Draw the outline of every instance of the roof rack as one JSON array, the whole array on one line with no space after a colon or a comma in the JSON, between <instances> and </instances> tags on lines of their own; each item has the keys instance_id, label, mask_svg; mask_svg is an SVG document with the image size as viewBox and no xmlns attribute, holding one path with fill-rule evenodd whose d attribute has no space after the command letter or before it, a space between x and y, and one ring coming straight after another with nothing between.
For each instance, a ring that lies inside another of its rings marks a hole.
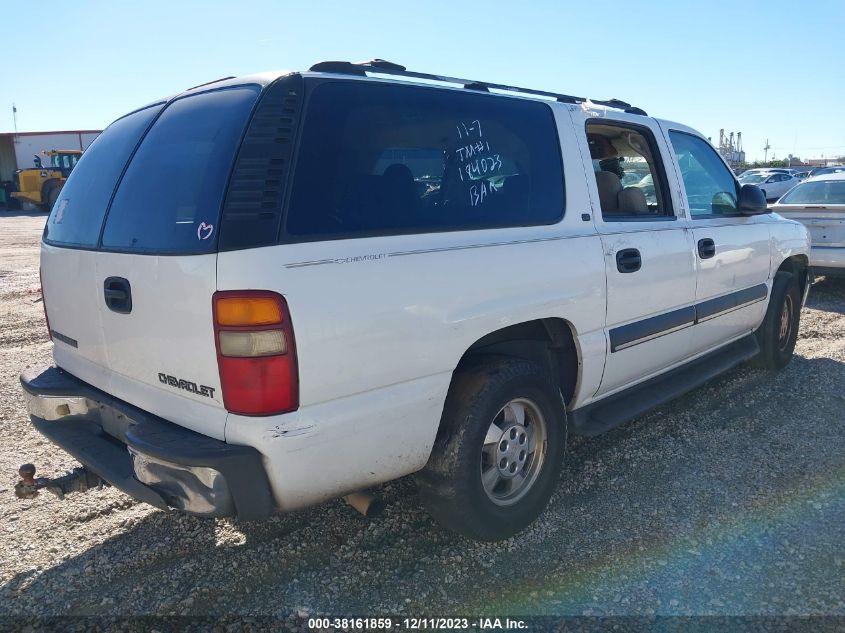
<instances>
[{"instance_id":1,"label":"roof rack","mask_svg":"<svg viewBox=\"0 0 845 633\"><path fill-rule=\"evenodd\" d=\"M186 89L188 91L194 90L198 88L207 86L216 83L224 81L235 78L234 76L227 76L221 78L206 82Z\"/></svg>"},{"instance_id":2,"label":"roof rack","mask_svg":"<svg viewBox=\"0 0 845 633\"><path fill-rule=\"evenodd\" d=\"M627 113L647 116L645 111L619 99L599 100L534 89L517 87L508 85L411 71L404 66L381 59L375 59L367 62L355 63L344 61L325 61L314 64L309 70L313 72L323 72L364 76L368 73L390 75L456 84L460 84L466 89L489 92L491 89L528 95L552 98L559 102L574 104L588 103L621 110Z\"/></svg>"}]
</instances>

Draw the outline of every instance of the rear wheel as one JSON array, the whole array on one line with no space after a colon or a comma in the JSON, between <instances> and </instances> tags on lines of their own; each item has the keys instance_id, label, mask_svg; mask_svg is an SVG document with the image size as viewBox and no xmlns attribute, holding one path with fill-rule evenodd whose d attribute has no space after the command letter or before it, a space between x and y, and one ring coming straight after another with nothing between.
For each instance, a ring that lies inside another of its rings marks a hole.
<instances>
[{"instance_id":1,"label":"rear wheel","mask_svg":"<svg viewBox=\"0 0 845 633\"><path fill-rule=\"evenodd\" d=\"M761 351L754 364L767 369L780 369L787 365L792 358L797 339L800 317L801 300L798 279L791 273L783 271L775 274L770 301L763 323L757 331L756 335Z\"/></svg>"},{"instance_id":2,"label":"rear wheel","mask_svg":"<svg viewBox=\"0 0 845 633\"><path fill-rule=\"evenodd\" d=\"M418 477L421 498L432 516L447 528L473 538L492 541L509 537L529 525L545 508L557 482L566 441L566 420L563 402L547 371L535 362L513 358L490 357L461 370L455 375L444 409L440 432L428 464Z\"/></svg>"}]
</instances>

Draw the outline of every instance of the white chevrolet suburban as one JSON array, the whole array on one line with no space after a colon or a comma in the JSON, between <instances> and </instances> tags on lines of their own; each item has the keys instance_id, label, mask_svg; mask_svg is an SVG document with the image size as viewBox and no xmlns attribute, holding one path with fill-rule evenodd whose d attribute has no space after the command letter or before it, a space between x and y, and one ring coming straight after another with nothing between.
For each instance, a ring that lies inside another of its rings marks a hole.
<instances>
[{"instance_id":1,"label":"white chevrolet suburban","mask_svg":"<svg viewBox=\"0 0 845 633\"><path fill-rule=\"evenodd\" d=\"M83 155L47 219L41 251L42 288L56 366L22 373L32 424L80 462L78 491L100 479L151 505L202 515L252 519L304 507L415 473L422 502L442 525L477 539L495 540L514 534L538 517L556 486L568 433L594 434L612 428L748 359L775 370L790 362L808 284L808 238L805 226L768 212L759 188L741 185L705 137L686 126L652 118L631 105L414 72L380 59L362 64L323 61L306 72L269 73L208 83L132 112L111 124ZM23 468L23 491L50 484Z\"/></svg>"}]
</instances>

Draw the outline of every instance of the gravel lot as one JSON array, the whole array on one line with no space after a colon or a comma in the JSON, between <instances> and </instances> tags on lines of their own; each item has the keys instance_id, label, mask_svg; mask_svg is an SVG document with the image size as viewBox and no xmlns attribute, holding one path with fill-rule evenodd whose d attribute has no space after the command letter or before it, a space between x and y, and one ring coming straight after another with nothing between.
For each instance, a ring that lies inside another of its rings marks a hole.
<instances>
[{"instance_id":1,"label":"gravel lot","mask_svg":"<svg viewBox=\"0 0 845 633\"><path fill-rule=\"evenodd\" d=\"M73 466L73 460L44 440L28 423L17 377L22 368L49 364L52 356L38 291L38 243L45 215L1 212L0 225L0 617L47 615L231 614L305 617L309 614L495 615L808 614L845 614L845 283L825 279L815 284L802 320L796 358L783 373L771 374L743 366L676 401L602 437L572 440L562 479L548 511L528 531L500 544L477 544L441 531L419 508L412 481L398 481L383 488L388 507L383 518L369 522L340 501L258 523L204 520L156 511L112 489L72 495L62 502L46 492L34 500L17 500L12 492L19 463L33 461L42 475L56 475Z\"/></svg>"}]
</instances>

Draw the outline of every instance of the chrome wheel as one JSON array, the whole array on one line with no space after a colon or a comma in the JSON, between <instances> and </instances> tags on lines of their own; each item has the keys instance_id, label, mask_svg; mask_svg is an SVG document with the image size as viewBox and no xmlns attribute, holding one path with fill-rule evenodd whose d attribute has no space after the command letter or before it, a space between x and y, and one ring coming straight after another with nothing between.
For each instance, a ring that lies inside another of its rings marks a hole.
<instances>
[{"instance_id":1,"label":"chrome wheel","mask_svg":"<svg viewBox=\"0 0 845 633\"><path fill-rule=\"evenodd\" d=\"M792 297L788 293L785 297L781 313L778 340L778 349L781 351L785 350L789 343L792 334L793 320L793 306Z\"/></svg>"},{"instance_id":2,"label":"chrome wheel","mask_svg":"<svg viewBox=\"0 0 845 633\"><path fill-rule=\"evenodd\" d=\"M481 456L481 478L484 489L491 501L502 506L512 505L521 499L535 484L542 469L546 451L547 433L546 422L538 406L528 399L519 398L510 401L498 412L487 430Z\"/></svg>"}]
</instances>

